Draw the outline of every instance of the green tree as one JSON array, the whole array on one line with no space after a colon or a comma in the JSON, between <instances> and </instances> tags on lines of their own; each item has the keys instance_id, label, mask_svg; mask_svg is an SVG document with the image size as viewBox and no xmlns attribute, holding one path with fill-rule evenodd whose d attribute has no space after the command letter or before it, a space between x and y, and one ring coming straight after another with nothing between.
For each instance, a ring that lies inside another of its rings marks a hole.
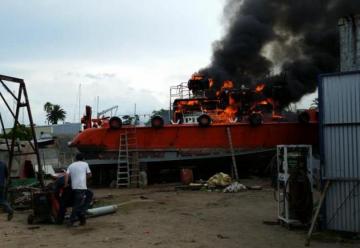
<instances>
[{"instance_id":1,"label":"green tree","mask_svg":"<svg viewBox=\"0 0 360 248\"><path fill-rule=\"evenodd\" d=\"M152 116L158 115L161 116L168 116L169 112L169 110L163 109L159 109L161 110L156 110L152 111Z\"/></svg>"},{"instance_id":2,"label":"green tree","mask_svg":"<svg viewBox=\"0 0 360 248\"><path fill-rule=\"evenodd\" d=\"M165 123L169 122L169 110L163 109L159 109L161 110L156 110L152 111L151 117L152 116L156 116L156 115L160 116L164 119ZM151 122L151 118L144 124L148 126L149 126Z\"/></svg>"},{"instance_id":3,"label":"green tree","mask_svg":"<svg viewBox=\"0 0 360 248\"><path fill-rule=\"evenodd\" d=\"M51 112L52 108L53 108L53 104L49 102L46 102L44 105L44 111L47 113Z\"/></svg>"},{"instance_id":4,"label":"green tree","mask_svg":"<svg viewBox=\"0 0 360 248\"><path fill-rule=\"evenodd\" d=\"M30 127L25 127L27 126L20 124L22 125L17 125L16 127L11 129L8 133L0 135L1 138L6 138L11 139L14 133L15 138L21 140L31 140L32 138L32 132Z\"/></svg>"},{"instance_id":5,"label":"green tree","mask_svg":"<svg viewBox=\"0 0 360 248\"><path fill-rule=\"evenodd\" d=\"M66 112L65 110L61 108L61 106L57 104L53 104L49 102L46 102L44 106L44 110L46 113L46 115L48 123L55 124L57 124L59 120L64 121L66 117Z\"/></svg>"},{"instance_id":6,"label":"green tree","mask_svg":"<svg viewBox=\"0 0 360 248\"><path fill-rule=\"evenodd\" d=\"M43 107L44 111L46 112L47 120L48 126L49 124L49 120L48 116L51 112L53 108L53 104L49 102L46 102Z\"/></svg>"}]
</instances>

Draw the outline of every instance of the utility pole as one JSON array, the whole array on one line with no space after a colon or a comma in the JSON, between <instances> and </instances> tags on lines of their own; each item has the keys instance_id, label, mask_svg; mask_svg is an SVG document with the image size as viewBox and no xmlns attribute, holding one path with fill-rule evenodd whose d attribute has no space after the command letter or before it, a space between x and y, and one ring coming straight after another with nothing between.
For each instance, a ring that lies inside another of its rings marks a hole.
<instances>
[{"instance_id":1,"label":"utility pole","mask_svg":"<svg viewBox=\"0 0 360 248\"><path fill-rule=\"evenodd\" d=\"M96 116L98 116L99 110L99 96L97 96L96 101L96 114L97 112Z\"/></svg>"},{"instance_id":2,"label":"utility pole","mask_svg":"<svg viewBox=\"0 0 360 248\"><path fill-rule=\"evenodd\" d=\"M79 112L78 116L80 121L81 117L81 82L79 85L79 94L78 98L79 102L78 105L79 103L78 109L78 114Z\"/></svg>"}]
</instances>

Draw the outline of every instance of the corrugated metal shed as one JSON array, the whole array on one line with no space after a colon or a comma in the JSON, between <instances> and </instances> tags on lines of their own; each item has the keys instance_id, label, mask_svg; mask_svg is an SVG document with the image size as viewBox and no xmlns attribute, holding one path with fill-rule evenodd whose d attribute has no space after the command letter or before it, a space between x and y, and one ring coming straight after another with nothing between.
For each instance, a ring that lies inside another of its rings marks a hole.
<instances>
[{"instance_id":1,"label":"corrugated metal shed","mask_svg":"<svg viewBox=\"0 0 360 248\"><path fill-rule=\"evenodd\" d=\"M81 131L82 127L81 123L63 123L65 124L53 125L52 127L54 136L55 135L75 135L79 133Z\"/></svg>"},{"instance_id":2,"label":"corrugated metal shed","mask_svg":"<svg viewBox=\"0 0 360 248\"><path fill-rule=\"evenodd\" d=\"M37 126L36 125L35 130L37 137L41 137L41 135L42 133L54 135L54 136L59 135L75 135L79 133L82 129L82 124L80 123L63 123L65 124L47 125L41 126Z\"/></svg>"},{"instance_id":3,"label":"corrugated metal shed","mask_svg":"<svg viewBox=\"0 0 360 248\"><path fill-rule=\"evenodd\" d=\"M320 108L322 171L322 180L332 180L331 186L326 196L325 204L326 228L333 230L355 232L360 232L360 71L346 73L327 75L322 76L319 87Z\"/></svg>"},{"instance_id":4,"label":"corrugated metal shed","mask_svg":"<svg viewBox=\"0 0 360 248\"><path fill-rule=\"evenodd\" d=\"M341 70L342 72L349 71L360 70L360 15L351 15L353 16L348 16L340 19L338 25L339 25L340 41L340 48Z\"/></svg>"}]
</instances>

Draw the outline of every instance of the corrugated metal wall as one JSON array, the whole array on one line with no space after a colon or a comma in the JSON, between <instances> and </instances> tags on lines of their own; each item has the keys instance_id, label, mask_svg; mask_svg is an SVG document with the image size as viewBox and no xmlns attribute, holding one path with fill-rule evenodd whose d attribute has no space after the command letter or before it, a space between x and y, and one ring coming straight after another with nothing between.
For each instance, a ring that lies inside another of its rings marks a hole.
<instances>
[{"instance_id":1,"label":"corrugated metal wall","mask_svg":"<svg viewBox=\"0 0 360 248\"><path fill-rule=\"evenodd\" d=\"M346 73L322 76L319 89L320 97L321 141L322 161L322 172L323 180L332 180L331 186L326 197L325 205L326 219L326 225L327 229L342 231L356 232L360 232L360 72Z\"/></svg>"}]
</instances>

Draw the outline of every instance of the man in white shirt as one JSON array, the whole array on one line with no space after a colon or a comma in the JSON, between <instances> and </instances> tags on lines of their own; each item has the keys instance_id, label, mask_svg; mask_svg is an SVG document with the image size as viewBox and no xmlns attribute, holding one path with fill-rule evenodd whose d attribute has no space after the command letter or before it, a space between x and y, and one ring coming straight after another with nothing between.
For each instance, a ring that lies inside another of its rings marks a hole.
<instances>
[{"instance_id":1,"label":"man in white shirt","mask_svg":"<svg viewBox=\"0 0 360 248\"><path fill-rule=\"evenodd\" d=\"M69 226L73 226L73 225L77 218L80 222L80 225L85 225L86 221L85 214L87 186L87 179L91 177L91 172L88 163L83 161L84 157L81 153L76 155L76 162L70 164L65 175L65 187L68 187L69 177L71 177L71 184L73 192L74 198L74 203L72 211L70 218Z\"/></svg>"}]
</instances>

